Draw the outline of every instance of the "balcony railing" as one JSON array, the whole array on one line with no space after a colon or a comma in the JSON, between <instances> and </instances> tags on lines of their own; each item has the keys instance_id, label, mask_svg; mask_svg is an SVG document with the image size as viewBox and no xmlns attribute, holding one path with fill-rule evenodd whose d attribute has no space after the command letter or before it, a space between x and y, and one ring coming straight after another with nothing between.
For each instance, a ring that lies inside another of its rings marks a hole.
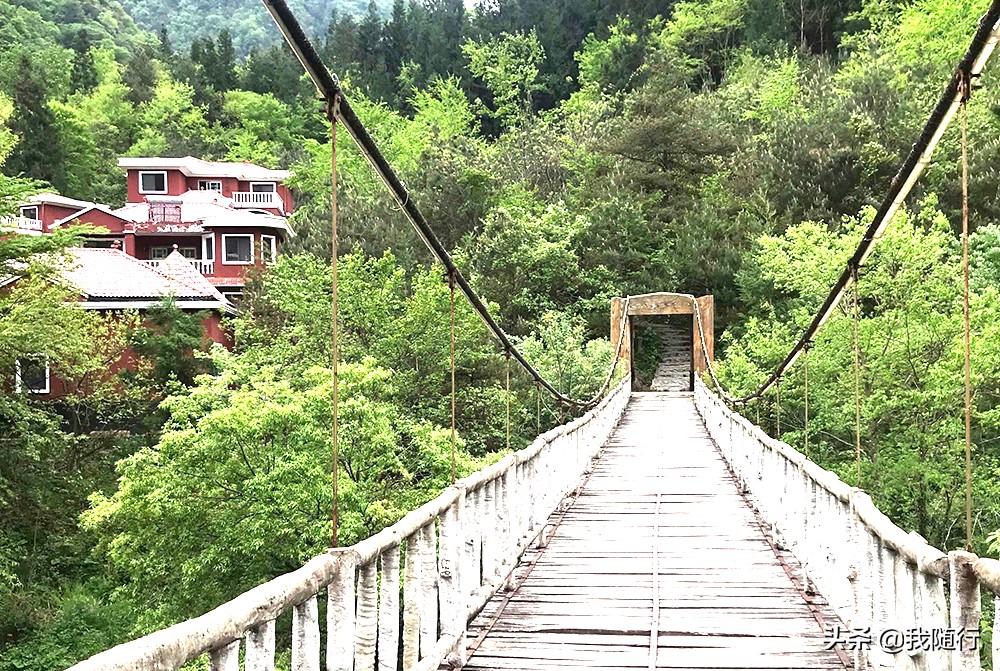
<instances>
[{"instance_id":1,"label":"balcony railing","mask_svg":"<svg viewBox=\"0 0 1000 671\"><path fill-rule=\"evenodd\" d=\"M283 201L277 193L271 192L232 192L233 205L238 208L267 208L276 209L281 212L285 212Z\"/></svg>"},{"instance_id":2,"label":"balcony railing","mask_svg":"<svg viewBox=\"0 0 1000 671\"><path fill-rule=\"evenodd\" d=\"M149 211L150 221L156 223L182 223L182 216L181 205L178 203L149 203Z\"/></svg>"},{"instance_id":3,"label":"balcony railing","mask_svg":"<svg viewBox=\"0 0 1000 671\"><path fill-rule=\"evenodd\" d=\"M214 261L210 260L194 259L185 259L188 261L201 273L204 275L214 275ZM157 260L142 260L142 262L153 268L158 268L163 262L162 258Z\"/></svg>"},{"instance_id":4,"label":"balcony railing","mask_svg":"<svg viewBox=\"0 0 1000 671\"><path fill-rule=\"evenodd\" d=\"M43 232L43 224L41 220L17 216L8 216L4 217L0 217L0 228L15 229L22 231L39 232Z\"/></svg>"}]
</instances>

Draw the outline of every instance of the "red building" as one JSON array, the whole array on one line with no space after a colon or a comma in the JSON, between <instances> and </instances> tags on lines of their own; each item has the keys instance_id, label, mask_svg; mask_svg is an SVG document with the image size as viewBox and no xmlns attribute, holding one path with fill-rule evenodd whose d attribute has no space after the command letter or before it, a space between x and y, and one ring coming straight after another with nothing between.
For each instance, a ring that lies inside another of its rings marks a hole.
<instances>
[{"instance_id":1,"label":"red building","mask_svg":"<svg viewBox=\"0 0 1000 671\"><path fill-rule=\"evenodd\" d=\"M293 211L292 193L284 183L290 173L246 163L213 162L189 158L121 158L118 164L125 170L128 189L127 201L120 209L49 193L36 195L20 206L20 216L0 219L0 234L12 231L28 235L43 235L70 224L90 224L106 231L86 237L83 249L75 250L62 276L78 292L82 308L109 314L123 310L143 311L172 295L182 310L204 312L205 337L230 348L232 339L223 326L223 318L236 312L234 304L241 296L246 270L275 263L279 247L293 235L287 219ZM17 389L48 398L59 397L70 385L40 357L17 360L14 376ZM108 373L129 367L135 356L127 351ZM16 278L0 279L0 286L16 282Z\"/></svg>"},{"instance_id":2,"label":"red building","mask_svg":"<svg viewBox=\"0 0 1000 671\"><path fill-rule=\"evenodd\" d=\"M108 233L90 237L84 244L88 247L115 247L155 268L175 249L229 299L238 300L248 268L274 263L280 246L293 235L287 219L293 211L292 194L284 182L290 174L286 171L272 170L248 163L210 162L186 156L182 158L121 158L118 164L125 169L128 192L126 205L116 209L97 203L76 200L53 194L38 194L20 207L20 217L3 222L26 234L42 234L69 223L91 224L106 229Z\"/></svg>"},{"instance_id":3,"label":"red building","mask_svg":"<svg viewBox=\"0 0 1000 671\"><path fill-rule=\"evenodd\" d=\"M77 293L80 308L109 315L130 309L140 314L171 296L181 310L203 313L202 325L207 339L229 347L233 343L223 325L222 318L236 314L236 308L186 259L175 250L154 268L118 249L81 248L72 250L62 273L62 280ZM69 392L80 390L76 381L69 380L42 357L25 357L15 361L15 386L17 390L46 398L59 398ZM135 354L128 348L107 369L108 376L134 365ZM16 276L0 281L0 289L17 281Z\"/></svg>"}]
</instances>

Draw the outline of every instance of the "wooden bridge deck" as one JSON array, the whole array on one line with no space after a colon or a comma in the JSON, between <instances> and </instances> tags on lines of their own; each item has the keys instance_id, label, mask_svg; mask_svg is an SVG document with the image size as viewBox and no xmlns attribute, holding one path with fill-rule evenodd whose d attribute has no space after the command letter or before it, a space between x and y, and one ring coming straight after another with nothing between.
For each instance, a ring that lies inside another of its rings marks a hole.
<instances>
[{"instance_id":1,"label":"wooden bridge deck","mask_svg":"<svg viewBox=\"0 0 1000 671\"><path fill-rule=\"evenodd\" d=\"M793 669L844 670L837 653L825 650L823 629L776 556L706 432L689 394L635 394L623 419L600 458L582 494L563 517L546 548L527 555L515 575L523 581L514 593L499 593L471 625L469 635L469 670L624 669ZM836 622L829 610L819 606L828 624Z\"/></svg>"}]
</instances>

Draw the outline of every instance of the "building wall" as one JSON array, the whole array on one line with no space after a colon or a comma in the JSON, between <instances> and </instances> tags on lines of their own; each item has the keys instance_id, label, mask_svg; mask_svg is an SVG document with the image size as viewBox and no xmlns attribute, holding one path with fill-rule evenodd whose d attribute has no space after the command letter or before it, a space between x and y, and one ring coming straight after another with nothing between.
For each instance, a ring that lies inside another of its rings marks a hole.
<instances>
[{"instance_id":1,"label":"building wall","mask_svg":"<svg viewBox=\"0 0 1000 671\"><path fill-rule=\"evenodd\" d=\"M80 223L103 227L108 230L109 234L119 234L123 233L125 225L125 221L115 216L99 210L93 210L80 217Z\"/></svg>"},{"instance_id":2,"label":"building wall","mask_svg":"<svg viewBox=\"0 0 1000 671\"><path fill-rule=\"evenodd\" d=\"M224 326L222 316L215 312L211 312L202 322L206 339L213 343L221 344L228 349L232 349L234 342L232 335ZM54 370L50 376L50 392L46 394L31 394L32 399L47 400L57 399L78 391L74 381L67 381L59 378ZM129 347L114 361L109 364L106 380L120 372L135 369L140 361L140 357ZM13 377L0 387L8 388L12 391L15 387ZM82 389L82 393L87 393L87 389Z\"/></svg>"},{"instance_id":3,"label":"building wall","mask_svg":"<svg viewBox=\"0 0 1000 671\"><path fill-rule=\"evenodd\" d=\"M130 254L141 260L146 260L150 259L150 251L152 247L166 247L171 248L175 243L179 247L194 247L197 251L197 258L202 258L202 239L200 233L199 235L181 236L134 236L134 252Z\"/></svg>"},{"instance_id":4,"label":"building wall","mask_svg":"<svg viewBox=\"0 0 1000 671\"><path fill-rule=\"evenodd\" d=\"M187 184L185 176L178 170L166 170L167 176L167 194L141 194L139 191L139 170L131 169L127 171L127 202L132 203L137 203L144 202L146 195L179 195L183 193L187 190ZM143 170L140 172L147 172L147 170Z\"/></svg>"},{"instance_id":5,"label":"building wall","mask_svg":"<svg viewBox=\"0 0 1000 671\"><path fill-rule=\"evenodd\" d=\"M39 218L43 223L43 231L50 232L52 223L78 212L80 208L69 207L47 203L39 204Z\"/></svg>"},{"instance_id":6,"label":"building wall","mask_svg":"<svg viewBox=\"0 0 1000 671\"><path fill-rule=\"evenodd\" d=\"M261 254L261 235L274 235L276 248L280 249L281 241L278 231L261 231L261 229L229 227L214 230L216 255L214 278L222 278L234 280L233 284L242 284L244 275L250 268L264 264ZM244 265L229 263L223 263L224 253L222 236L232 234L253 234L253 264Z\"/></svg>"}]
</instances>

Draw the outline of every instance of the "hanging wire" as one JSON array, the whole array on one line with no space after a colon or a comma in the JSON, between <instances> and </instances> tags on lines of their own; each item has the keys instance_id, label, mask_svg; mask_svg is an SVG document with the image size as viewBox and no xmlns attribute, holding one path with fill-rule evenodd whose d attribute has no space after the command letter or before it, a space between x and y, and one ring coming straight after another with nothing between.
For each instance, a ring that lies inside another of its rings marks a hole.
<instances>
[{"instance_id":1,"label":"hanging wire","mask_svg":"<svg viewBox=\"0 0 1000 671\"><path fill-rule=\"evenodd\" d=\"M331 339L332 361L332 447L331 465L332 479L331 547L338 548L339 538L339 441L338 437L339 427L339 393L338 294L338 241L337 172L337 119L339 115L339 96L334 98L327 111L331 129L331 259L332 281L332 335Z\"/></svg>"},{"instance_id":2,"label":"hanging wire","mask_svg":"<svg viewBox=\"0 0 1000 671\"><path fill-rule=\"evenodd\" d=\"M360 150L392 194L424 242L435 256L454 277L473 308L504 348L552 395L576 406L590 408L597 404L608 388L607 381L594 398L582 401L566 398L532 367L498 325L480 298L467 282L409 194L405 186L390 165L348 101L343 99L339 80L327 69L284 0L262 0L287 42L321 94L328 100L341 96L337 115L356 142ZM874 246L928 163L941 135L957 112L957 82L954 76L945 88L920 134L890 185L889 190L845 271L831 289L826 299L801 338L762 386L741 400L762 396L797 358L805 341L811 339L833 312L846 291L851 267L859 267L873 251ZM959 62L958 71L978 76L989 59L997 43L996 32L1000 14L1000 0L993 0L983 16L969 46ZM610 380L618 360L619 347L609 375ZM713 368L709 364L709 372L717 384Z\"/></svg>"},{"instance_id":3,"label":"hanging wire","mask_svg":"<svg viewBox=\"0 0 1000 671\"><path fill-rule=\"evenodd\" d=\"M781 381L779 376L775 383L775 390L776 398L775 402L776 420L776 438L780 441L781 435L781 404L780 387Z\"/></svg>"},{"instance_id":4,"label":"hanging wire","mask_svg":"<svg viewBox=\"0 0 1000 671\"><path fill-rule=\"evenodd\" d=\"M856 487L861 487L861 466L862 462L861 443L861 415L860 352L859 323L860 319L858 285L858 273L856 267L853 272L852 290L853 296L853 345L854 367L855 444Z\"/></svg>"},{"instance_id":5,"label":"hanging wire","mask_svg":"<svg viewBox=\"0 0 1000 671\"><path fill-rule=\"evenodd\" d=\"M972 412L971 369L970 294L969 231L968 153L967 148L967 103L970 92L970 79L967 73L963 73L961 90L962 94L961 115L962 222L963 270L963 310L964 332L964 376L965 464L965 515L966 549L972 552L972 479L971 416Z\"/></svg>"},{"instance_id":6,"label":"hanging wire","mask_svg":"<svg viewBox=\"0 0 1000 671\"><path fill-rule=\"evenodd\" d=\"M510 356L508 352L505 357L506 364L505 368L506 388L506 449L510 451L511 425L511 396L510 373Z\"/></svg>"},{"instance_id":7,"label":"hanging wire","mask_svg":"<svg viewBox=\"0 0 1000 671\"><path fill-rule=\"evenodd\" d=\"M456 452L456 368L455 345L455 280L454 273L448 272L448 279L450 294L450 367L451 389L451 478L452 485L456 482L456 463L457 459Z\"/></svg>"},{"instance_id":8,"label":"hanging wire","mask_svg":"<svg viewBox=\"0 0 1000 671\"><path fill-rule=\"evenodd\" d=\"M537 382L535 386L536 390L536 435L540 435L541 431L541 386Z\"/></svg>"},{"instance_id":9,"label":"hanging wire","mask_svg":"<svg viewBox=\"0 0 1000 671\"><path fill-rule=\"evenodd\" d=\"M803 352L804 380L804 453L807 459L810 457L810 427L809 423L810 419L809 414L809 352L812 346L811 341L805 345Z\"/></svg>"}]
</instances>

